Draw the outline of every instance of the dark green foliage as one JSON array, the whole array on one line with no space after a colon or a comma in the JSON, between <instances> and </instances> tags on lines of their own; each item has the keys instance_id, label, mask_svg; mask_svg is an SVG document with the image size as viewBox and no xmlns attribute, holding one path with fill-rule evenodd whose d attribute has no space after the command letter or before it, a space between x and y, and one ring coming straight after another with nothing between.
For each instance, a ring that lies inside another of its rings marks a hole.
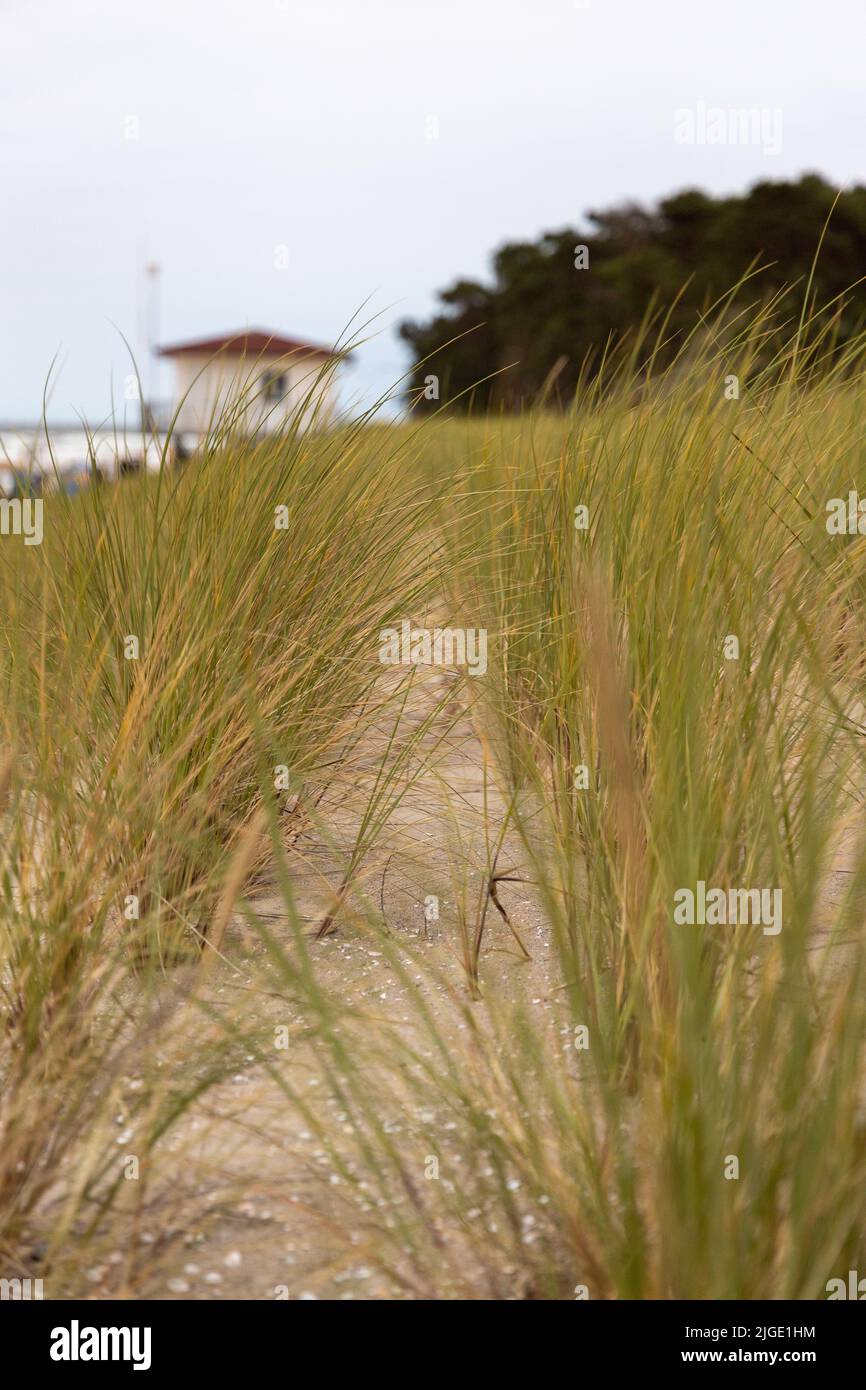
<instances>
[{"instance_id":1,"label":"dark green foliage","mask_svg":"<svg viewBox=\"0 0 866 1390\"><path fill-rule=\"evenodd\" d=\"M444 310L426 322L403 322L399 333L414 353L411 394L420 393L419 408L434 409L446 402L458 410L495 407L514 409L537 398L547 382L553 399L569 400L584 362L597 365L606 342L638 324L652 305L668 307L683 291L672 312L660 361L669 360L702 311L737 284L751 267L762 268L738 292L743 305L763 300L785 287L806 282L836 191L821 176L809 173L795 182L760 182L742 196L712 197L698 190L685 190L661 201L653 211L632 205L588 213L589 228L546 232L538 241L506 244L494 254L492 285L461 279L439 294ZM866 309L866 286L854 284L866 271L866 188L858 185L840 196L824 240L813 286L816 301L825 304L845 294L837 341L850 337ZM439 377L439 402L424 398L424 384L430 373ZM575 247L588 246L589 268L575 269Z\"/></svg>"}]
</instances>

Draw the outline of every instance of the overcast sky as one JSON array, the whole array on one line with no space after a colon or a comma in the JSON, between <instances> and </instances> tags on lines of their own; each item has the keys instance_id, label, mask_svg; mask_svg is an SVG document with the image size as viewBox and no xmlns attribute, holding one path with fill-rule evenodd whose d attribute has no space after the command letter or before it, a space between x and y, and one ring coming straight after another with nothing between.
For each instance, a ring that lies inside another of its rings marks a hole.
<instances>
[{"instance_id":1,"label":"overcast sky","mask_svg":"<svg viewBox=\"0 0 866 1390\"><path fill-rule=\"evenodd\" d=\"M254 325L328 344L368 298L380 332L344 375L349 396L386 390L408 364L393 329L401 318L428 314L437 290L459 275L484 276L496 245L579 221L586 210L629 198L649 200L690 184L716 191L740 191L756 180L818 170L839 184L866 180L864 66L866 51L866 0L542 0L70 0L0 0L0 240L0 421L36 419L51 359L60 353L51 415L98 421L129 370L119 331L142 352L144 264L161 265L161 340L166 342ZM674 112L700 104L782 112L781 151L769 154L761 145L683 145L674 140ZM170 391L170 367L158 380L162 395Z\"/></svg>"}]
</instances>

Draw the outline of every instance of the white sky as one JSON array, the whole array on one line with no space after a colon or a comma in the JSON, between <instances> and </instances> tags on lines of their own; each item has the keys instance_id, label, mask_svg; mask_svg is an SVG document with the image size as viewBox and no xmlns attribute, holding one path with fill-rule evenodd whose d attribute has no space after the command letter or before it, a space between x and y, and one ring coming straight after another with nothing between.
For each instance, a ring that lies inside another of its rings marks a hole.
<instances>
[{"instance_id":1,"label":"white sky","mask_svg":"<svg viewBox=\"0 0 866 1390\"><path fill-rule=\"evenodd\" d=\"M344 375L349 395L385 391L407 364L392 328L401 317L427 315L436 291L459 275L483 276L499 243L579 221L586 210L629 198L648 200L687 185L736 192L757 179L818 170L839 184L866 180L864 69L866 62L866 0L588 0L152 0L0 0L0 420L36 419L51 358L61 355L51 414L65 421L81 410L95 423L129 371L118 329L142 352L142 267L151 258L162 265L162 342L255 325L318 341L332 342L367 297L381 333ZM778 156L751 146L682 146L673 141L674 110L704 101L708 106L781 108L784 140ZM289 268L275 268L275 247L289 248ZM439 118L439 139L427 139L428 117ZM139 121L139 139L126 139L129 116ZM163 367L159 387L168 394L171 370Z\"/></svg>"}]
</instances>

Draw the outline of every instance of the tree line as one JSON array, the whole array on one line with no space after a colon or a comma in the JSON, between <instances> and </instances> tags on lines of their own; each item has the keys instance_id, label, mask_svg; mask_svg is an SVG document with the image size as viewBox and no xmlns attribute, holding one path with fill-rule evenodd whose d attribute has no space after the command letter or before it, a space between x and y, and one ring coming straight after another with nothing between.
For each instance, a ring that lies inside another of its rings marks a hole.
<instances>
[{"instance_id":1,"label":"tree line","mask_svg":"<svg viewBox=\"0 0 866 1390\"><path fill-rule=\"evenodd\" d=\"M866 272L866 187L857 184L837 197L837 191L819 174L806 174L796 181L761 181L743 195L713 196L696 189L683 190L648 208L632 203L586 214L588 225L545 232L538 240L506 243L494 254L492 283L460 278L437 294L442 308L428 320L403 322L398 331L413 353L409 393L420 409L517 409L545 394L565 401L573 395L581 370L593 372L605 346L641 322L651 304L672 310L666 322L664 354L671 355L705 309L742 279L751 266L759 269L738 291L745 304L766 299L789 286L806 286L830 210L812 285L819 305L840 297L836 340L842 343L859 328L866 306L865 286L856 283Z\"/></svg>"}]
</instances>

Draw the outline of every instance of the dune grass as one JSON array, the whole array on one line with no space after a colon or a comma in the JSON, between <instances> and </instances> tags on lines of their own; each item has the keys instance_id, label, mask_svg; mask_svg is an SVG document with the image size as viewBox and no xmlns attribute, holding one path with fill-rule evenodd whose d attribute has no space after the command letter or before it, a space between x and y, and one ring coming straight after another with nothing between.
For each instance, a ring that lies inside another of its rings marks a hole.
<instances>
[{"instance_id":1,"label":"dune grass","mask_svg":"<svg viewBox=\"0 0 866 1390\"><path fill-rule=\"evenodd\" d=\"M419 442L418 466L448 477L438 522L449 546L441 584L467 625L490 628L491 672L472 708L499 790L500 821L489 825L488 843L521 860L509 865L534 886L555 951L546 989L518 961L503 984L459 912L452 925L468 988L461 1003L446 980L439 1012L410 985L419 964L402 943L383 946L415 1007L411 1024L371 1038L360 1017L348 1041L333 1035L334 1002L319 1001L341 1098L361 1137L353 1171L360 1211L368 1213L370 1170L377 1174L377 1215L392 1239L374 1246L397 1286L425 1296L684 1298L818 1298L830 1279L862 1264L866 1166L862 797L863 552L861 538L828 534L826 502L857 489L865 398L857 348L833 366L823 358L833 327L819 325L808 352L796 332L781 358L760 362L761 318L744 330L717 325L657 382L632 359L615 364L605 388L587 386L569 417L434 424ZM702 883L722 889L781 892L782 924L686 925L675 920L676 893ZM389 1137L394 1095L402 1096L403 1144Z\"/></svg>"},{"instance_id":2,"label":"dune grass","mask_svg":"<svg viewBox=\"0 0 866 1390\"><path fill-rule=\"evenodd\" d=\"M80 1143L86 1151L74 1180L75 1210L56 1228L65 1239L73 1222L79 1234L119 1189L115 1136L97 1126L98 1117L117 1109L117 1088L149 1071L168 1037L177 1043L174 1086L138 1093L133 1108L158 1107L144 1129L155 1145L200 1086L225 1044L211 1037L196 1060L193 1030L178 1043L178 1010L189 1010L194 981L170 1007L162 985L176 965L215 958L236 895L255 880L269 854L261 789L279 796L281 833L295 836L324 792L350 776L354 750L365 725L381 715L374 632L391 611L428 587L426 559L412 544L426 516L424 489L402 486L395 449L375 448L361 425L304 437L292 429L253 445L229 429L183 473L170 469L66 497L57 491L45 499L44 544L29 547L12 535L0 546L0 714L4 752L0 976L5 1027L0 1033L0 1256L20 1263L20 1234L28 1216L62 1184L59 1163Z\"/></svg>"},{"instance_id":3,"label":"dune grass","mask_svg":"<svg viewBox=\"0 0 866 1390\"><path fill-rule=\"evenodd\" d=\"M723 305L657 378L648 336L616 353L563 416L540 409L515 418L283 434L254 444L229 430L186 469L51 501L42 547L0 544L3 826L0 961L5 1027L0 1039L0 1258L25 1272L30 1227L49 1226L45 1265L73 1272L91 1233L144 1201L123 1185L111 1115L136 1109L153 1163L174 1122L239 1059L257 1059L320 1137L340 1186L322 1194L329 1234L365 1251L401 1297L814 1298L866 1257L866 1120L863 1105L866 956L862 918L866 870L859 820L864 778L862 537L828 533L826 503L858 487L864 414L863 343L833 356L834 314L793 317L788 348L768 361L763 345L778 303L743 319ZM452 686L485 773L480 896L468 889L456 801L441 834L454 847L453 903L439 954L419 949L368 902L360 870L407 779L425 775L422 741L445 708L405 728L406 683L383 684L378 633L433 611L488 633L488 673ZM343 1000L298 909L287 847L300 828L327 837L319 797L354 782L375 728L380 766L323 926L373 937L401 993L390 1019ZM323 1089L340 1104L339 1130L309 1106L296 1075L261 1047L255 1016L194 1026L204 978L227 960L226 926L236 908L266 948L258 968L304 1012ZM781 928L677 921L677 895L700 884L781 894ZM286 921L266 924L252 898L265 873L276 873ZM505 969L487 947L499 884L512 955ZM509 885L517 880L543 930L528 950Z\"/></svg>"}]
</instances>

